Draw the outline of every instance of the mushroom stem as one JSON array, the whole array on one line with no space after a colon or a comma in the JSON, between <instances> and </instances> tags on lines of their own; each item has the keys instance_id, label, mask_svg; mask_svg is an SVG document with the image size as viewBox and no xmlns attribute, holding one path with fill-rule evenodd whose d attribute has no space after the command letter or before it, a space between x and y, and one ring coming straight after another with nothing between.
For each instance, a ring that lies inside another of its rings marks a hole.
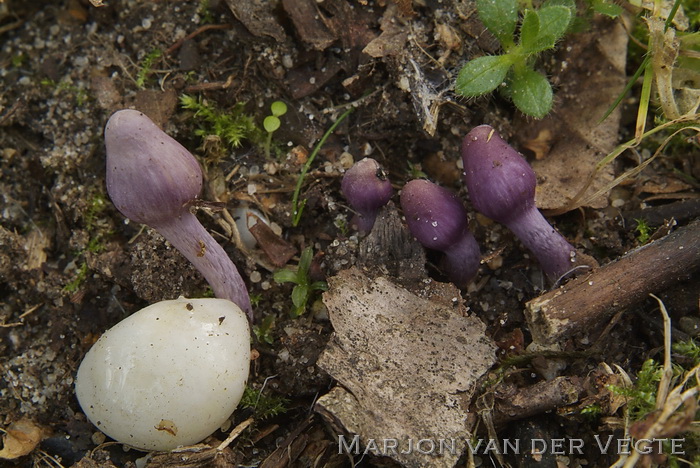
<instances>
[{"instance_id":1,"label":"mushroom stem","mask_svg":"<svg viewBox=\"0 0 700 468\"><path fill-rule=\"evenodd\" d=\"M341 190L347 200L357 213L353 218L352 225L356 226L360 233L365 234L370 232L381 208L388 203L393 194L393 188L385 173L377 161L371 158L364 158L356 163L345 173L341 185Z\"/></svg>"},{"instance_id":2,"label":"mushroom stem","mask_svg":"<svg viewBox=\"0 0 700 468\"><path fill-rule=\"evenodd\" d=\"M239 306L250 318L252 314L252 308L246 286L237 269L224 249L205 229L192 213L185 211L179 216L171 220L152 226L196 267L210 285L216 297L230 300Z\"/></svg>"},{"instance_id":3,"label":"mushroom stem","mask_svg":"<svg viewBox=\"0 0 700 468\"><path fill-rule=\"evenodd\" d=\"M480 253L478 244L468 228L467 213L456 194L427 180L411 180L401 190L400 202L410 231L424 247L445 253L441 262L441 267L453 283L462 288L467 286L477 273L480 265Z\"/></svg>"},{"instance_id":4,"label":"mushroom stem","mask_svg":"<svg viewBox=\"0 0 700 468\"><path fill-rule=\"evenodd\" d=\"M372 229L376 221L376 218L380 210L379 209L375 210L369 210L362 213L358 213L354 215L351 221L351 226L354 226L361 233L369 233Z\"/></svg>"},{"instance_id":5,"label":"mushroom stem","mask_svg":"<svg viewBox=\"0 0 700 468\"><path fill-rule=\"evenodd\" d=\"M595 261L582 254L577 255L575 248L545 220L535 206L536 175L524 158L513 148L489 125L481 125L471 130L463 140L462 155L465 170L464 177L472 202L476 209L486 216L508 227L536 257L545 273L551 281L555 282L568 273L577 265L595 265Z\"/></svg>"},{"instance_id":6,"label":"mushroom stem","mask_svg":"<svg viewBox=\"0 0 700 468\"><path fill-rule=\"evenodd\" d=\"M228 299L235 303L253 319L250 299L242 278L230 258L188 209L201 192L203 175L198 162L189 151L164 132L143 113L133 110L125 109L114 113L110 118L105 129L107 191L118 210L130 219L154 228L189 259L211 285L217 297Z\"/></svg>"},{"instance_id":7,"label":"mushroom stem","mask_svg":"<svg viewBox=\"0 0 700 468\"><path fill-rule=\"evenodd\" d=\"M446 272L453 283L460 287L465 287L477 275L480 264L481 258L479 246L474 236L470 233L460 238L457 242L449 247L444 251L445 255L442 261L442 269Z\"/></svg>"},{"instance_id":8,"label":"mushroom stem","mask_svg":"<svg viewBox=\"0 0 700 468\"><path fill-rule=\"evenodd\" d=\"M543 271L551 281L555 281L575 267L576 257L576 249L560 234L552 227L535 206L531 204L528 208L516 214L505 224L536 257Z\"/></svg>"}]
</instances>

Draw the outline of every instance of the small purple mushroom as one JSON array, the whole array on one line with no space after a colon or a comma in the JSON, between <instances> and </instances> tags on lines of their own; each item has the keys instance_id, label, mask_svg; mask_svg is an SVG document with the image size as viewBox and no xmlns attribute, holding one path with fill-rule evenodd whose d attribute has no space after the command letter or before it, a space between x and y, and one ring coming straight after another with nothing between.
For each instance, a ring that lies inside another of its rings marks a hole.
<instances>
[{"instance_id":1,"label":"small purple mushroom","mask_svg":"<svg viewBox=\"0 0 700 468\"><path fill-rule=\"evenodd\" d=\"M356 163L345 173L341 185L341 191L352 207L357 213L352 222L361 233L368 233L374 225L379 210L388 203L393 194L392 186L381 166L372 158L364 158Z\"/></svg>"},{"instance_id":2,"label":"small purple mushroom","mask_svg":"<svg viewBox=\"0 0 700 468\"><path fill-rule=\"evenodd\" d=\"M182 253L202 274L211 286L216 297L231 300L252 318L252 308L246 286L234 264L221 246L212 237L189 210L191 204L198 196L202 188L202 171L197 161L189 151L165 133L144 114L135 110L119 110L111 116L105 127L107 191L117 209L129 219L152 227Z\"/></svg>"},{"instance_id":3,"label":"small purple mushroom","mask_svg":"<svg viewBox=\"0 0 700 468\"><path fill-rule=\"evenodd\" d=\"M465 287L477 273L481 258L478 245L474 237L468 229L467 212L458 197L448 190L426 180L412 180L403 187L400 197L400 202L410 231L424 247L443 252L444 256L442 267L452 282L461 287Z\"/></svg>"},{"instance_id":4,"label":"small purple mushroom","mask_svg":"<svg viewBox=\"0 0 700 468\"><path fill-rule=\"evenodd\" d=\"M524 158L514 149L505 142L491 126L481 125L470 131L463 141L462 152L465 174L465 181L473 204L478 211L490 218L507 226L537 258L543 270L551 281L556 281L576 267L576 249L548 223L536 207L535 200L536 175Z\"/></svg>"}]
</instances>

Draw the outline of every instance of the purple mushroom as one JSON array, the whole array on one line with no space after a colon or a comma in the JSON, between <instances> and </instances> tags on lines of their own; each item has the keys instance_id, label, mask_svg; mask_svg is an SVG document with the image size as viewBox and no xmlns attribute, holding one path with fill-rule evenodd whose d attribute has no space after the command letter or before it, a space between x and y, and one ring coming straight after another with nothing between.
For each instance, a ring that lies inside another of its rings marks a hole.
<instances>
[{"instance_id":1,"label":"purple mushroom","mask_svg":"<svg viewBox=\"0 0 700 468\"><path fill-rule=\"evenodd\" d=\"M474 237L468 229L467 212L458 197L448 190L426 180L412 180L403 187L400 197L400 202L410 231L424 247L443 252L444 256L441 266L453 283L460 287L465 287L477 273L481 258L478 245Z\"/></svg>"},{"instance_id":2,"label":"purple mushroom","mask_svg":"<svg viewBox=\"0 0 700 468\"><path fill-rule=\"evenodd\" d=\"M341 186L341 191L352 207L357 213L352 222L362 234L371 231L379 211L391 199L393 192L391 184L382 168L374 159L364 158L353 165L344 175Z\"/></svg>"},{"instance_id":3,"label":"purple mushroom","mask_svg":"<svg viewBox=\"0 0 700 468\"><path fill-rule=\"evenodd\" d=\"M536 207L535 200L536 175L524 158L514 149L505 142L491 126L482 125L475 128L464 138L461 151L464 165L466 183L472 203L479 212L492 219L507 226L537 258L543 270L550 280L555 281L574 269L577 263L576 249L548 223Z\"/></svg>"},{"instance_id":4,"label":"purple mushroom","mask_svg":"<svg viewBox=\"0 0 700 468\"><path fill-rule=\"evenodd\" d=\"M212 237L189 210L192 203L202 190L202 171L197 161L189 151L165 133L144 114L135 110L119 110L111 116L105 127L107 192L119 211L131 220L148 225L156 230L185 256L202 274L211 286L217 297L230 300L236 304L252 318L252 309L246 286L234 264L224 250Z\"/></svg>"}]
</instances>

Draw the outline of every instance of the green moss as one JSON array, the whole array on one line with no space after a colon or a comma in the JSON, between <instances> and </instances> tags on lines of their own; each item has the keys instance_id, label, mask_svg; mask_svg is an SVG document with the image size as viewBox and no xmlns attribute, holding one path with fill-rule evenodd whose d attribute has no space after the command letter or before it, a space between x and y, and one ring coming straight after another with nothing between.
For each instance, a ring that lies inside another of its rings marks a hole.
<instances>
[{"instance_id":1,"label":"green moss","mask_svg":"<svg viewBox=\"0 0 700 468\"><path fill-rule=\"evenodd\" d=\"M83 283L87 277L88 272L88 268L87 263L83 260L78 268L75 276L69 283L64 286L63 291L67 293L73 293L77 291Z\"/></svg>"},{"instance_id":2,"label":"green moss","mask_svg":"<svg viewBox=\"0 0 700 468\"><path fill-rule=\"evenodd\" d=\"M144 89L151 74L152 74L154 66L158 60L162 57L163 53L160 49L153 49L141 60L139 68L136 77L135 82L138 88Z\"/></svg>"},{"instance_id":3,"label":"green moss","mask_svg":"<svg viewBox=\"0 0 700 468\"><path fill-rule=\"evenodd\" d=\"M645 219L644 218L634 219L637 224L635 228L635 232L637 233L637 240L640 245L643 245L647 243L650 237L651 233L651 229Z\"/></svg>"},{"instance_id":4,"label":"green moss","mask_svg":"<svg viewBox=\"0 0 700 468\"><path fill-rule=\"evenodd\" d=\"M285 413L287 410L288 400L280 396L264 393L262 389L258 391L250 387L246 387L242 398L238 407L254 409L255 419L265 419Z\"/></svg>"},{"instance_id":5,"label":"green moss","mask_svg":"<svg viewBox=\"0 0 700 468\"><path fill-rule=\"evenodd\" d=\"M233 148L237 148L246 140L258 141L260 131L255 125L253 118L244 112L245 103L237 103L233 108L226 112L220 110L211 105L200 97L183 94L180 98L180 102L183 108L194 111L194 118L197 122L198 127L194 133L204 139L212 135L216 136L224 143Z\"/></svg>"}]
</instances>

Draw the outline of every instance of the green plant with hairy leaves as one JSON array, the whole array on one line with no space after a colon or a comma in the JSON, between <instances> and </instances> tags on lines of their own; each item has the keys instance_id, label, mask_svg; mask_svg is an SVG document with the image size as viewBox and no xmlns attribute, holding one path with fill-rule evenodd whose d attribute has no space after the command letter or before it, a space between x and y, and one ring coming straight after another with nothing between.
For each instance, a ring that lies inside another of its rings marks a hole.
<instances>
[{"instance_id":1,"label":"green plant with hairy leaves","mask_svg":"<svg viewBox=\"0 0 700 468\"><path fill-rule=\"evenodd\" d=\"M480 18L489 31L497 38L504 51L499 55L477 57L465 64L459 73L456 82L456 92L466 97L474 97L486 94L498 89L510 99L521 112L537 118L542 118L551 110L553 99L553 89L546 76L535 69L536 58L543 52L553 48L564 35L571 24L576 12L574 0L554 0L546 1L536 9L531 4L519 15L518 0L477 0L477 10Z\"/></svg>"}]
</instances>

